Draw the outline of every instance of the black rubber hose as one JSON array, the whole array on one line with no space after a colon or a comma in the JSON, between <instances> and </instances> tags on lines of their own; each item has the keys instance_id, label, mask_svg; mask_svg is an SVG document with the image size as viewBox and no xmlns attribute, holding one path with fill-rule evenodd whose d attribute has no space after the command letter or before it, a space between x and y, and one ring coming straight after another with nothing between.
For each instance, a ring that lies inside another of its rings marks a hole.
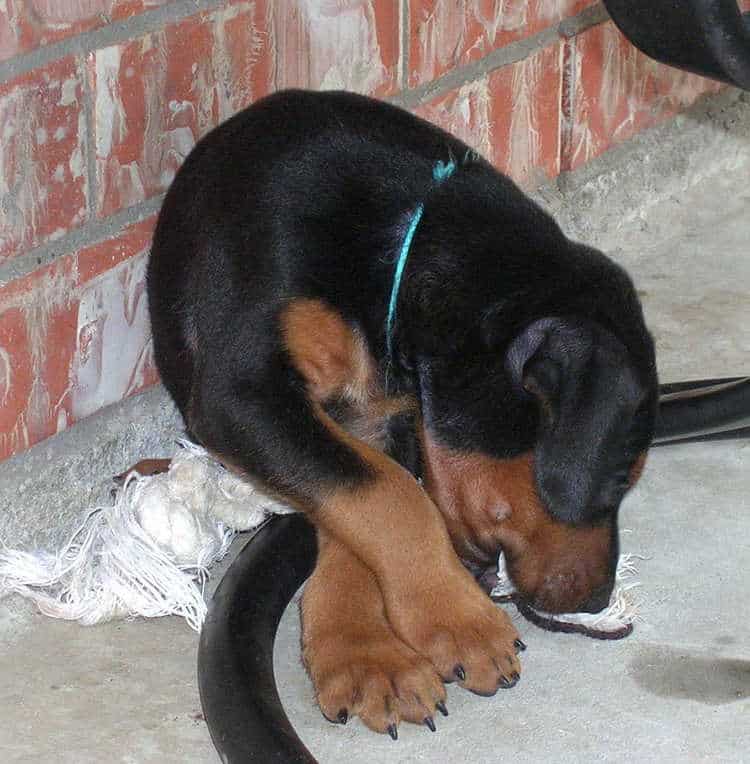
<instances>
[{"instance_id":1,"label":"black rubber hose","mask_svg":"<svg viewBox=\"0 0 750 764\"><path fill-rule=\"evenodd\" d=\"M661 384L659 389L660 401L666 396L676 392L693 391L698 392L706 388L741 381L748 377L739 376L738 377L720 378L675 382Z\"/></svg>"},{"instance_id":2,"label":"black rubber hose","mask_svg":"<svg viewBox=\"0 0 750 764\"><path fill-rule=\"evenodd\" d=\"M226 764L242 764L246 762L275 762L312 764L316 761L295 733L281 705L273 672L273 649L278 623L291 598L312 572L317 554L315 534L311 525L299 514L271 518L249 541L229 568L214 594L201 634L198 657L198 680L204 715L214 744ZM663 444L716 437L739 437L738 433L750 433L750 378L704 380L662 386L656 443Z\"/></svg>"},{"instance_id":3,"label":"black rubber hose","mask_svg":"<svg viewBox=\"0 0 750 764\"><path fill-rule=\"evenodd\" d=\"M703 380L662 386L656 428L655 445L664 445L671 443L746 437L750 426L750 377L739 378Z\"/></svg>"},{"instance_id":4,"label":"black rubber hose","mask_svg":"<svg viewBox=\"0 0 750 764\"><path fill-rule=\"evenodd\" d=\"M285 714L278 695L273 668L273 650L278 624L291 598L312 572L317 554L315 531L302 515L285 515L272 518L250 539L226 572L209 605L209 611L201 632L198 654L198 681L204 716L214 744L224 763L231 764L246 762L312 764L317 762L298 737Z\"/></svg>"}]
</instances>

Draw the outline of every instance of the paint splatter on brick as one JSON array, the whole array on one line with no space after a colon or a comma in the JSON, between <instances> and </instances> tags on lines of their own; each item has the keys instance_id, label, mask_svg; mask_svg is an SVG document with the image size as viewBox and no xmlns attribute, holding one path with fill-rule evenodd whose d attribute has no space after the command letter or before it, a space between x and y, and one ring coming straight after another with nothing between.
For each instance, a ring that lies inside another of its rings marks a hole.
<instances>
[{"instance_id":1,"label":"paint splatter on brick","mask_svg":"<svg viewBox=\"0 0 750 764\"><path fill-rule=\"evenodd\" d=\"M273 64L268 45L268 18L265 2L236 2L214 12L199 14L133 41L98 50L90 58L90 69L95 95L95 123L98 190L97 208L100 215L107 215L143 200L165 189L197 140L210 129L268 91Z\"/></svg>"},{"instance_id":2,"label":"paint splatter on brick","mask_svg":"<svg viewBox=\"0 0 750 764\"><path fill-rule=\"evenodd\" d=\"M87 415L139 391L156 381L145 296L145 264L154 218L126 229L120 236L64 257L0 290L0 459L24 450Z\"/></svg>"},{"instance_id":3,"label":"paint splatter on brick","mask_svg":"<svg viewBox=\"0 0 750 764\"><path fill-rule=\"evenodd\" d=\"M415 86L428 82L456 67L481 58L497 48L533 35L592 5L595 0L468 0L462 3L451 0L413 0L410 4L410 23L411 29L409 70L409 85Z\"/></svg>"},{"instance_id":4,"label":"paint splatter on brick","mask_svg":"<svg viewBox=\"0 0 750 764\"><path fill-rule=\"evenodd\" d=\"M274 28L278 65L275 88L302 87L329 89L345 89L383 97L395 91L398 81L399 37L399 13L397 1L377 2L373 0L278 0L274 4Z\"/></svg>"},{"instance_id":5,"label":"paint splatter on brick","mask_svg":"<svg viewBox=\"0 0 750 764\"><path fill-rule=\"evenodd\" d=\"M5 309L0 315L0 458L26 450L30 442L27 424L27 404L30 398L33 379L33 372L29 349L29 342L24 315L19 307Z\"/></svg>"},{"instance_id":6,"label":"paint splatter on brick","mask_svg":"<svg viewBox=\"0 0 750 764\"><path fill-rule=\"evenodd\" d=\"M68 58L18 78L0 86L0 216L0 259L59 236L88 219L88 193L85 166L86 137L82 92L82 76L74 59Z\"/></svg>"},{"instance_id":7,"label":"paint splatter on brick","mask_svg":"<svg viewBox=\"0 0 750 764\"><path fill-rule=\"evenodd\" d=\"M165 4L168 0L3 0L0 4L0 61L19 54L107 24Z\"/></svg>"},{"instance_id":8,"label":"paint splatter on brick","mask_svg":"<svg viewBox=\"0 0 750 764\"><path fill-rule=\"evenodd\" d=\"M636 133L656 124L686 108L703 95L716 92L722 88L721 83L660 64L642 54L622 36L611 21L588 30L567 43L571 48L568 58L575 87L565 142L563 169L573 169L597 156L610 147L631 138Z\"/></svg>"},{"instance_id":9,"label":"paint splatter on brick","mask_svg":"<svg viewBox=\"0 0 750 764\"><path fill-rule=\"evenodd\" d=\"M524 187L533 187L546 177L553 177L559 173L559 107L562 85L561 60L561 43L543 50L525 60L493 72L481 79L470 83L416 109L416 113L452 132L493 162L497 167Z\"/></svg>"},{"instance_id":10,"label":"paint splatter on brick","mask_svg":"<svg viewBox=\"0 0 750 764\"><path fill-rule=\"evenodd\" d=\"M144 252L113 269L82 290L77 311L76 349L72 364L71 412L74 419L80 419L112 403L126 398L153 380L154 359L148 316L145 280L147 253Z\"/></svg>"}]
</instances>

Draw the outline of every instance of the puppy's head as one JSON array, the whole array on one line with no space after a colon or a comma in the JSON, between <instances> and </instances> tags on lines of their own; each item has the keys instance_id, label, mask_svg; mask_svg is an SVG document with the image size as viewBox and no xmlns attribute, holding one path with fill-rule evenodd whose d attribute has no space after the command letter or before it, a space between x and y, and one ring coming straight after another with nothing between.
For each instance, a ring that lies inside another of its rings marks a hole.
<instances>
[{"instance_id":1,"label":"puppy's head","mask_svg":"<svg viewBox=\"0 0 750 764\"><path fill-rule=\"evenodd\" d=\"M450 438L450 431L461 423L454 418L450 425L426 415L423 439L427 488L441 507L457 550L468 562L490 564L500 547L505 552L508 571L518 591L536 608L551 612L598 611L608 604L619 554L617 515L622 500L640 474L653 433L657 396L656 376L652 364L639 364L621 341L601 325L587 320L549 316L525 326L507 347L501 365L483 381L474 396L492 396L487 381L498 388L508 421L492 421L492 415L482 417L481 435L473 445L470 439ZM505 448L493 449L490 445L493 431ZM520 448L515 454L506 444L514 437ZM519 430L533 430L527 442Z\"/></svg>"}]
</instances>

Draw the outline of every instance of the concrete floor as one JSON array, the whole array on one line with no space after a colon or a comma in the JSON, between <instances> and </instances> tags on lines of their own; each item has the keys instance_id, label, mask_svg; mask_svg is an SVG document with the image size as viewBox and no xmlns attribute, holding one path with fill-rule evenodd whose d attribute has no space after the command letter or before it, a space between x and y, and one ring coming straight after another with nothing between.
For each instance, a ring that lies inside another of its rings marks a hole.
<instances>
[{"instance_id":1,"label":"concrete floor","mask_svg":"<svg viewBox=\"0 0 750 764\"><path fill-rule=\"evenodd\" d=\"M368 732L356 719L343 728L326 723L314 706L311 688L300 665L297 609L289 607L281 626L275 657L281 695L293 724L320 762L493 762L500 759L522 762L641 761L750 762L750 632L744 619L750 599L746 575L750 567L750 441L672 447L653 451L643 478L622 509L623 549L640 554L643 607L634 635L618 643L605 643L540 631L521 619L517 624L526 643L523 680L517 688L487 700L450 687L448 719L438 718L438 733L404 724L398 742ZM5 721L0 727L0 761L58 764L109 761L135 763L218 762L201 715L195 677L197 636L179 619L125 622L89 628L28 615L0 603L0 705ZM677 198L669 199L596 241L631 270L642 293L648 318L655 333L663 381L750 372L750 215L750 193L745 172L705 180Z\"/></svg>"}]
</instances>

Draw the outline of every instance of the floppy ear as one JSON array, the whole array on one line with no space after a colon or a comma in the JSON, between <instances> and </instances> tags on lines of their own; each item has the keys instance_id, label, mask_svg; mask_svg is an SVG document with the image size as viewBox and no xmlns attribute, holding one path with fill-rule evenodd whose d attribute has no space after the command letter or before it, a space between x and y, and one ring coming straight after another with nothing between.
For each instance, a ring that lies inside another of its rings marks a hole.
<instances>
[{"instance_id":1,"label":"floppy ear","mask_svg":"<svg viewBox=\"0 0 750 764\"><path fill-rule=\"evenodd\" d=\"M511 343L506 354L505 363L517 394L532 399L537 408L538 418L534 450L534 476L539 497L552 516L566 523L577 524L591 521L615 507L604 506L602 486L609 469L608 451L612 436L628 417L621 416L617 401L622 398L619 377L623 368L622 363L601 363L594 348L601 344L603 331L586 322L549 316L530 324ZM607 343L619 343L610 334Z\"/></svg>"},{"instance_id":2,"label":"floppy ear","mask_svg":"<svg viewBox=\"0 0 750 764\"><path fill-rule=\"evenodd\" d=\"M511 342L506 353L505 364L514 386L517 391L524 389L524 377L528 371L530 380L532 375L532 358L535 363L542 364L545 360L544 347L548 340L550 335L560 324L560 319L550 317L537 320L530 324L519 334ZM541 372L542 377L545 372Z\"/></svg>"},{"instance_id":3,"label":"floppy ear","mask_svg":"<svg viewBox=\"0 0 750 764\"><path fill-rule=\"evenodd\" d=\"M513 386L518 394L532 397L536 403L539 414L548 426L554 424L558 417L563 370L559 359L553 358L553 349L554 337L565 323L559 318L548 317L536 321L529 325L513 340L506 354L506 367L509 371Z\"/></svg>"}]
</instances>

